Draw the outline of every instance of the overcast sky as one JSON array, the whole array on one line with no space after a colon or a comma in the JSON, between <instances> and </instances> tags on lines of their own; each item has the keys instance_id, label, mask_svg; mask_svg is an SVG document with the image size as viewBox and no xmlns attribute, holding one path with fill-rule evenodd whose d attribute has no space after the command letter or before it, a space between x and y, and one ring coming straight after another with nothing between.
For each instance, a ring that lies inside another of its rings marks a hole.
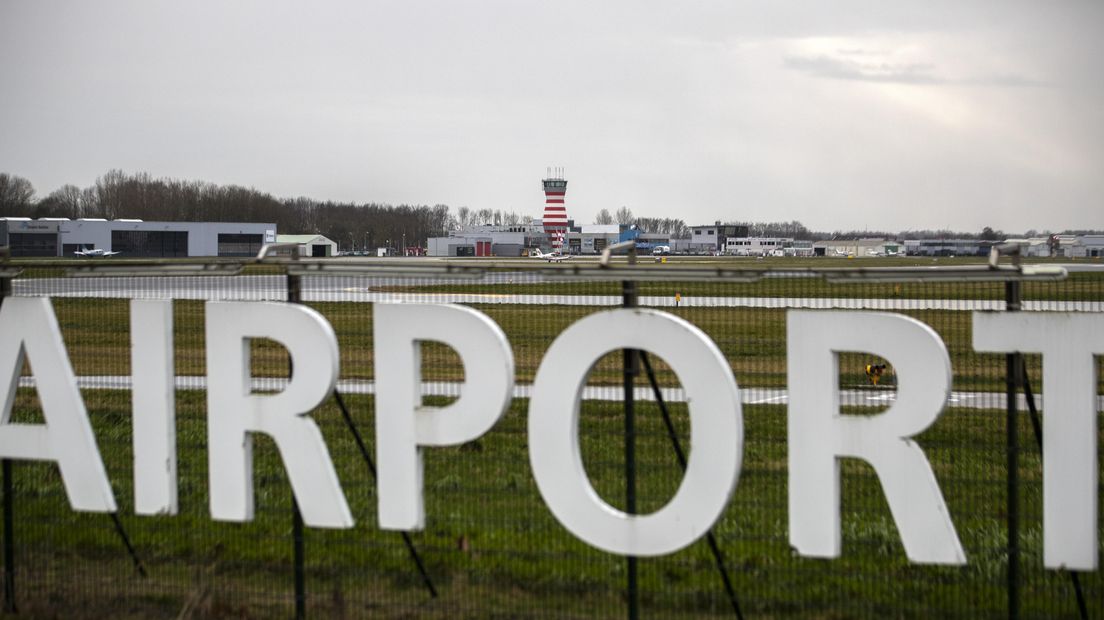
<instances>
[{"instance_id":1,"label":"overcast sky","mask_svg":"<svg viewBox=\"0 0 1104 620\"><path fill-rule=\"evenodd\" d=\"M566 168L568 216L587 224L599 209L628 206L639 216L680 217L693 224L724 220L799 220L814 230L996 227L1009 231L1104 227L1104 2L715 2L562 1L439 2L48 2L0 0L0 170L28 178L42 197L66 183L87 186L108 169L255 187L281 197L303 196L340 201L434 204L511 210L539 217L544 207L540 181L548 165Z\"/></svg>"}]
</instances>

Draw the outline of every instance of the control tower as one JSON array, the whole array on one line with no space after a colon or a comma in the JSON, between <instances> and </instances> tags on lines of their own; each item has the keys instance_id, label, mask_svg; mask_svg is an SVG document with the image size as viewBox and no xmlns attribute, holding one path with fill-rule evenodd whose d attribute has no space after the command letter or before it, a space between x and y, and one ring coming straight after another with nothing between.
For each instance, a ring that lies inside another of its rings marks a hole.
<instances>
[{"instance_id":1,"label":"control tower","mask_svg":"<svg viewBox=\"0 0 1104 620\"><path fill-rule=\"evenodd\" d=\"M546 177L543 181L543 188L546 198L543 216L543 226L550 239L553 252L561 252L564 244L564 240L567 232L568 220L565 204L565 198L567 181L563 178L563 168L549 168Z\"/></svg>"}]
</instances>

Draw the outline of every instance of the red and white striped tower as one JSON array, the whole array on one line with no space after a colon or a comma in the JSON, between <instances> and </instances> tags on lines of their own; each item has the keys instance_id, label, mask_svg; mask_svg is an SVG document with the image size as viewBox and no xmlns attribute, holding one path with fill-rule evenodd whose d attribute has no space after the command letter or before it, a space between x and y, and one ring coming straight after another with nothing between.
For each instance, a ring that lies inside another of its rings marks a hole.
<instances>
[{"instance_id":1,"label":"red and white striped tower","mask_svg":"<svg viewBox=\"0 0 1104 620\"><path fill-rule=\"evenodd\" d=\"M549 169L547 177L543 181L543 187L546 198L545 207L543 215L543 226L550 239L553 252L561 252L568 225L568 221L565 204L565 198L567 181L563 177L563 169Z\"/></svg>"}]
</instances>

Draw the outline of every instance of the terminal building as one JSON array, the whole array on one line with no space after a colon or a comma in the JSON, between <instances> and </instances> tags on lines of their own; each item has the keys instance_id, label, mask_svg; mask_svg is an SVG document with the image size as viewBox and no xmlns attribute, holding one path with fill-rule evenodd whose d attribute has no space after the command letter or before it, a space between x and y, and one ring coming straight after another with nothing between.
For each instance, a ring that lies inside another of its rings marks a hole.
<instances>
[{"instance_id":1,"label":"terminal building","mask_svg":"<svg viewBox=\"0 0 1104 620\"><path fill-rule=\"evenodd\" d=\"M742 256L780 256L795 255L793 238L754 238L748 237L742 238L730 237L726 239L724 254Z\"/></svg>"},{"instance_id":2,"label":"terminal building","mask_svg":"<svg viewBox=\"0 0 1104 620\"><path fill-rule=\"evenodd\" d=\"M544 232L539 220L527 225L507 226L483 225L452 232L446 237L428 238L427 255L432 256L448 257L483 256L514 257L527 255L529 250L550 246L549 235Z\"/></svg>"},{"instance_id":3,"label":"terminal building","mask_svg":"<svg viewBox=\"0 0 1104 620\"><path fill-rule=\"evenodd\" d=\"M635 240L639 251L650 252L657 246L670 246L674 242L669 235L643 232L629 226L613 224L607 225L598 224L575 226L574 221L568 220L566 226L548 232L542 220L534 220L527 225L511 226L476 226L453 232L447 237L429 238L427 254L431 256L450 257L516 257L529 255L533 250L552 251L557 249L557 242L561 243L559 249L563 254L586 255L600 254L609 246L624 241Z\"/></svg>"},{"instance_id":4,"label":"terminal building","mask_svg":"<svg viewBox=\"0 0 1104 620\"><path fill-rule=\"evenodd\" d=\"M745 239L749 237L749 227L745 225L727 225L717 221L712 225L690 226L690 239L678 242L672 245L672 250L680 253L697 254L710 254L729 251L729 239Z\"/></svg>"},{"instance_id":5,"label":"terminal building","mask_svg":"<svg viewBox=\"0 0 1104 620\"><path fill-rule=\"evenodd\" d=\"M182 222L147 222L139 220L67 219L44 219L10 218L0 218L0 246L9 246L12 257L75 257L78 251L100 250L118 253L122 257L148 258L197 257L238 257L255 256L264 244L276 242L276 225L272 223Z\"/></svg>"}]
</instances>

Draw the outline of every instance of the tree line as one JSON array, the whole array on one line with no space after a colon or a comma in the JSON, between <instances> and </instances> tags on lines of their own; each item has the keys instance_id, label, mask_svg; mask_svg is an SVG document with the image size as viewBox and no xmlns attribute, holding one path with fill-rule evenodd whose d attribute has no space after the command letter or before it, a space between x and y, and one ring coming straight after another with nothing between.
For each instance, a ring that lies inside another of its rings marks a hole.
<instances>
[{"instance_id":1,"label":"tree line","mask_svg":"<svg viewBox=\"0 0 1104 620\"><path fill-rule=\"evenodd\" d=\"M98 178L86 189L67 184L41 199L35 200L33 186L25 179L0 172L0 214L6 216L40 218L46 217L69 218L137 219L152 221L270 222L281 232L322 234L344 247L399 247L405 241L407 245L423 245L428 237L445 235L460 224L447 205L398 205L320 201L305 197L277 198L265 192L236 185L218 185L207 182L152 178L148 173L129 174L114 169ZM476 217L463 208L467 222L474 222Z\"/></svg>"},{"instance_id":2,"label":"tree line","mask_svg":"<svg viewBox=\"0 0 1104 620\"><path fill-rule=\"evenodd\" d=\"M308 197L278 198L260 190L234 185L218 185L206 182L153 177L143 172L129 174L119 170L111 170L84 189L68 183L40 199L28 179L0 172L0 216L40 218L70 218L136 219L159 221L272 222L281 232L321 234L348 248L395 247L425 245L429 237L447 236L449 232L481 225L524 226L532 222L533 217L509 211L460 207L453 210L446 204L418 205L319 201ZM944 230L819 232L810 230L798 221L758 222L727 220L724 224L748 226L751 237L785 237L810 240L874 237L923 239L956 238L999 240L1012 235L987 227L978 233ZM634 226L645 232L668 235L672 238L689 238L692 229L680 218L637 217L626 205L613 212L601 208L594 223ZM1050 231L1030 230L1024 236L1050 235ZM1065 231L1088 235L1100 231Z\"/></svg>"}]
</instances>

